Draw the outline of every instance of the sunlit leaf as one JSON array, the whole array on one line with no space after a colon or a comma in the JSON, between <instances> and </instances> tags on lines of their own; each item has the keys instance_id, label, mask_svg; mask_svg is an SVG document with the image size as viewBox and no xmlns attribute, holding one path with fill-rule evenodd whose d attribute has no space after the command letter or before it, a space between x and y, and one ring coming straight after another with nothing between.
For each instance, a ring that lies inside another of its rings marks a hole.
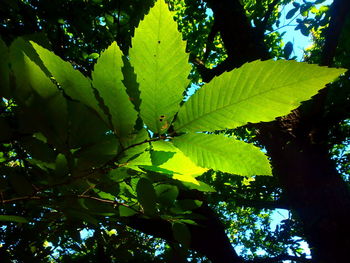
<instances>
[{"instance_id":1,"label":"sunlit leaf","mask_svg":"<svg viewBox=\"0 0 350 263\"><path fill-rule=\"evenodd\" d=\"M157 133L162 133L168 129L183 97L182 95L189 82L187 78L190 73L191 67L188 62L189 57L185 50L186 45L177 29L177 23L173 20L173 16L164 0L159 0L144 19L135 31L135 35L132 41L132 47L129 52L131 62L137 75L137 81L140 85L141 109L141 117L149 129Z\"/></svg>"},{"instance_id":2,"label":"sunlit leaf","mask_svg":"<svg viewBox=\"0 0 350 263\"><path fill-rule=\"evenodd\" d=\"M113 42L110 47L103 52L95 65L92 75L93 81L93 85L98 91L109 111L112 123L117 135L123 137L131 133L135 124L137 118L137 114L126 92L126 88L122 82L123 78L123 75L121 70L123 65L122 54L116 42Z\"/></svg>"},{"instance_id":3,"label":"sunlit leaf","mask_svg":"<svg viewBox=\"0 0 350 263\"><path fill-rule=\"evenodd\" d=\"M273 121L276 117L285 115L300 105L302 101L308 100L327 84L347 70L341 69L330 68L292 61L279 60L279 61L267 60L269 61L256 61L244 64L242 67L229 72L226 72L214 79L196 92L181 108L174 124L177 131L208 131L221 130L227 128L233 128L244 125L250 122L253 123L264 121Z\"/></svg>"},{"instance_id":4,"label":"sunlit leaf","mask_svg":"<svg viewBox=\"0 0 350 263\"><path fill-rule=\"evenodd\" d=\"M154 164L160 167L174 172L180 175L186 175L184 176L177 176L177 180L188 178L184 181L189 181L189 176L195 176L203 174L203 173L208 170L197 165L189 158L185 155L177 148L173 144L169 142L161 141L152 142L153 149L152 156L152 160ZM164 162L160 163L154 163L155 161L159 162L159 158L166 156L166 154L169 158L164 159ZM158 157L157 161L154 157ZM190 181L195 182L195 179Z\"/></svg>"},{"instance_id":5,"label":"sunlit leaf","mask_svg":"<svg viewBox=\"0 0 350 263\"><path fill-rule=\"evenodd\" d=\"M174 145L177 147L195 163L199 166L234 174L250 176L255 175L271 175L271 168L267 158L261 150L253 145L221 135L205 134L187 134L174 138Z\"/></svg>"},{"instance_id":6,"label":"sunlit leaf","mask_svg":"<svg viewBox=\"0 0 350 263\"><path fill-rule=\"evenodd\" d=\"M68 62L66 62L52 52L33 42L31 42L36 51L39 55L45 66L49 71L55 79L62 87L67 95L74 99L82 102L86 105L92 108L97 111L102 118L107 121L107 117L99 106L92 87L90 80L77 70Z\"/></svg>"}]
</instances>

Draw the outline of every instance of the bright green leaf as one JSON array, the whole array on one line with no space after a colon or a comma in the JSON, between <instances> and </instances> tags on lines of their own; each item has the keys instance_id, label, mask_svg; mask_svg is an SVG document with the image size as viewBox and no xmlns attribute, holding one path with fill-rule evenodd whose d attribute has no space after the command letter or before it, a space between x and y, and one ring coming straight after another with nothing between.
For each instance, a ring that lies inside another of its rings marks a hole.
<instances>
[{"instance_id":1,"label":"bright green leaf","mask_svg":"<svg viewBox=\"0 0 350 263\"><path fill-rule=\"evenodd\" d=\"M169 142L161 141L156 141L152 142L153 150L152 157L153 157L152 161L155 161L154 157L158 157L158 163L161 157L166 155L171 158L169 158L158 164L160 168L163 168L168 170L173 171L178 174L176 179L181 180L181 178L188 182L197 182L193 177L203 174L207 169L198 166L189 158L185 155L177 148L173 144ZM168 156L170 152L173 156ZM192 177L193 179L188 178Z\"/></svg>"},{"instance_id":2,"label":"bright green leaf","mask_svg":"<svg viewBox=\"0 0 350 263\"><path fill-rule=\"evenodd\" d=\"M173 16L164 0L159 0L144 19L135 31L135 36L132 42L132 47L129 52L131 64L133 65L137 76L137 80L140 85L141 109L141 117L149 129L157 133L162 133L169 128L174 116L178 110L181 101L183 97L182 95L189 82L187 78L192 67L188 64L188 55L185 51L186 45L177 29L177 23L173 20Z\"/></svg>"},{"instance_id":3,"label":"bright green leaf","mask_svg":"<svg viewBox=\"0 0 350 263\"><path fill-rule=\"evenodd\" d=\"M88 55L88 58L91 59L98 59L100 55L97 53L92 53Z\"/></svg>"},{"instance_id":4,"label":"bright green leaf","mask_svg":"<svg viewBox=\"0 0 350 263\"><path fill-rule=\"evenodd\" d=\"M309 99L328 83L332 81L346 70L323 67L311 64L280 60L278 61L269 60L267 61L257 61L245 64L240 68L225 73L215 78L195 93L184 105L180 110L176 121L174 124L177 131L210 131L219 130L227 128L233 128L247 124L249 122L254 123L262 121L271 121L280 116L286 115L293 109L299 106L301 102Z\"/></svg>"},{"instance_id":5,"label":"bright green leaf","mask_svg":"<svg viewBox=\"0 0 350 263\"><path fill-rule=\"evenodd\" d=\"M177 147L195 163L200 166L206 168L210 168L224 172L247 176L260 175L271 175L271 168L266 155L258 148L253 145L221 135L205 134L187 134L174 138L174 145Z\"/></svg>"},{"instance_id":6,"label":"bright green leaf","mask_svg":"<svg viewBox=\"0 0 350 263\"><path fill-rule=\"evenodd\" d=\"M110 47L103 52L95 65L92 75L93 81L93 85L98 91L108 109L111 116L112 124L116 132L116 134L122 137L131 133L135 124L137 118L137 114L126 92L125 86L122 82L123 78L122 69L123 64L122 57L122 53L115 41Z\"/></svg>"}]
</instances>

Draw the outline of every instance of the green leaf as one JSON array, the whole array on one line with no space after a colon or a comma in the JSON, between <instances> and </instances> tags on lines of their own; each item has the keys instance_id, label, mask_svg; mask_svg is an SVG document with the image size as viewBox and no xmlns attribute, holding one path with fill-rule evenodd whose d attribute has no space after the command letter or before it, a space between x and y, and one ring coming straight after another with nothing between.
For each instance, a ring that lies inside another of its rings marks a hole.
<instances>
[{"instance_id":1,"label":"green leaf","mask_svg":"<svg viewBox=\"0 0 350 263\"><path fill-rule=\"evenodd\" d=\"M62 87L67 95L74 99L82 102L86 105L92 108L97 111L104 120L107 121L107 117L99 106L93 90L89 79L83 76L83 74L73 68L73 66L68 62L63 61L60 57L57 56L52 52L33 42L31 42L36 51L46 67L55 79Z\"/></svg>"},{"instance_id":2,"label":"green leaf","mask_svg":"<svg viewBox=\"0 0 350 263\"><path fill-rule=\"evenodd\" d=\"M134 210L130 208L120 205L119 208L119 214L121 217L125 217L132 216L138 213Z\"/></svg>"},{"instance_id":3,"label":"green leaf","mask_svg":"<svg viewBox=\"0 0 350 263\"><path fill-rule=\"evenodd\" d=\"M173 185L164 184L160 184L155 187L155 191L159 201L161 204L167 207L171 207L174 203L179 193L179 191L177 187Z\"/></svg>"},{"instance_id":4,"label":"green leaf","mask_svg":"<svg viewBox=\"0 0 350 263\"><path fill-rule=\"evenodd\" d=\"M301 23L299 24L300 26L300 30L303 35L307 37L309 36L310 30L305 24Z\"/></svg>"},{"instance_id":5,"label":"green leaf","mask_svg":"<svg viewBox=\"0 0 350 263\"><path fill-rule=\"evenodd\" d=\"M150 153L148 149L150 146L147 140L149 140L148 132L144 128L137 133L129 135L128 137L123 138L122 143L125 147L130 147L123 152L123 156L117 161L123 166L128 167L140 171L138 167L140 165L152 165L151 160Z\"/></svg>"},{"instance_id":6,"label":"green leaf","mask_svg":"<svg viewBox=\"0 0 350 263\"><path fill-rule=\"evenodd\" d=\"M184 246L185 248L189 248L191 240L191 236L190 232L188 228L185 224L179 222L175 222L174 224L173 222L172 228L174 239Z\"/></svg>"},{"instance_id":7,"label":"green leaf","mask_svg":"<svg viewBox=\"0 0 350 263\"><path fill-rule=\"evenodd\" d=\"M264 153L262 153L260 149L251 144L245 143L245 142L226 137L222 135L204 134L187 134L174 138L174 145L177 147L195 163L200 166L206 168L210 168L224 172L247 176L260 175L271 175L271 168L268 160Z\"/></svg>"},{"instance_id":8,"label":"green leaf","mask_svg":"<svg viewBox=\"0 0 350 263\"><path fill-rule=\"evenodd\" d=\"M11 64L16 80L16 98L21 106L30 107L30 109L21 109L28 112L33 111L33 114L30 114L30 120L36 119L37 128L43 132L56 146L65 144L67 138L68 122L68 117L66 100L56 86L50 79L38 64L25 54L35 51L30 51L25 41L19 39L11 45ZM31 57L36 58L32 53ZM51 126L47 124L51 122ZM28 52L24 53L25 49Z\"/></svg>"},{"instance_id":9,"label":"green leaf","mask_svg":"<svg viewBox=\"0 0 350 263\"><path fill-rule=\"evenodd\" d=\"M176 205L177 206L181 208L183 210L193 210L198 208L202 206L203 202L198 200L188 199L184 199L180 200L177 200Z\"/></svg>"},{"instance_id":10,"label":"green leaf","mask_svg":"<svg viewBox=\"0 0 350 263\"><path fill-rule=\"evenodd\" d=\"M138 182L136 187L137 197L144 210L145 214L149 215L151 216L156 214L157 213L156 204L156 198L157 200L156 194L154 188L152 184L149 180L145 178L141 178Z\"/></svg>"},{"instance_id":11,"label":"green leaf","mask_svg":"<svg viewBox=\"0 0 350 263\"><path fill-rule=\"evenodd\" d=\"M205 85L192 96L184 105L180 110L174 125L177 131L210 131L219 130L227 128L233 128L247 124L248 122L255 123L261 121L271 121L280 116L286 115L293 109L299 106L301 102L309 99L328 83L332 81L347 70L322 67L311 64L280 60L278 61L269 60L267 61L256 61L242 65L242 67L226 73L214 78L211 82Z\"/></svg>"},{"instance_id":12,"label":"green leaf","mask_svg":"<svg viewBox=\"0 0 350 263\"><path fill-rule=\"evenodd\" d=\"M0 97L4 96L5 97L9 98L10 94L9 77L10 70L9 72L9 50L4 41L0 38L0 62L1 60L0 67Z\"/></svg>"},{"instance_id":13,"label":"green leaf","mask_svg":"<svg viewBox=\"0 0 350 263\"><path fill-rule=\"evenodd\" d=\"M54 163L56 159L56 155L53 149L46 143L36 138L32 137L26 137L28 138L24 138L21 142L21 144L26 153L29 154L30 158L32 158L45 162L50 163Z\"/></svg>"},{"instance_id":14,"label":"green leaf","mask_svg":"<svg viewBox=\"0 0 350 263\"><path fill-rule=\"evenodd\" d=\"M182 179L186 179L183 181L189 181L195 183L196 181L193 177L203 174L207 169L202 168L197 165L170 142L162 141L156 141L151 143L153 147L152 158L153 165L157 165L161 168L166 169L178 174L175 179L181 180ZM190 175L193 179L189 178Z\"/></svg>"},{"instance_id":15,"label":"green leaf","mask_svg":"<svg viewBox=\"0 0 350 263\"><path fill-rule=\"evenodd\" d=\"M122 53L115 41L110 47L103 52L95 65L92 75L93 81L93 85L98 91L108 109L111 116L112 124L118 136L123 137L131 133L135 124L137 118L137 114L126 92L126 88L122 82L123 78L122 69L123 64L122 57Z\"/></svg>"},{"instance_id":16,"label":"green leaf","mask_svg":"<svg viewBox=\"0 0 350 263\"><path fill-rule=\"evenodd\" d=\"M23 217L19 216L9 215L0 215L0 221L8 221L13 222L24 223L28 223L28 220Z\"/></svg>"},{"instance_id":17,"label":"green leaf","mask_svg":"<svg viewBox=\"0 0 350 263\"><path fill-rule=\"evenodd\" d=\"M109 129L106 123L90 108L79 102L73 101L68 101L68 108L70 125L69 128L69 148L74 149L81 147L90 146L99 142L103 140L105 136Z\"/></svg>"},{"instance_id":18,"label":"green leaf","mask_svg":"<svg viewBox=\"0 0 350 263\"><path fill-rule=\"evenodd\" d=\"M60 153L60 154L57 155L55 163L55 174L59 177L63 177L67 175L69 171L68 167L68 163L66 158L65 155L64 155Z\"/></svg>"},{"instance_id":19,"label":"green leaf","mask_svg":"<svg viewBox=\"0 0 350 263\"><path fill-rule=\"evenodd\" d=\"M188 64L189 55L185 51L186 45L177 29L177 23L173 20L173 16L164 0L159 0L144 19L135 31L135 36L132 42L132 47L129 52L131 64L133 65L137 76L137 80L140 85L141 109L141 117L149 129L156 133L162 133L168 129L178 109L183 96L182 95L189 82L187 78L192 67Z\"/></svg>"},{"instance_id":20,"label":"green leaf","mask_svg":"<svg viewBox=\"0 0 350 263\"><path fill-rule=\"evenodd\" d=\"M118 152L119 148L119 144L114 135L106 135L103 141L97 143L97 144L85 147L75 153L74 152L74 156L78 158L78 164L79 168L91 167L98 165L102 165L114 158L115 158Z\"/></svg>"},{"instance_id":21,"label":"green leaf","mask_svg":"<svg viewBox=\"0 0 350 263\"><path fill-rule=\"evenodd\" d=\"M186 182L182 182L182 183L185 187L189 189L194 189L203 192L216 192L216 190L214 188L207 184L200 181L197 181L197 183Z\"/></svg>"},{"instance_id":22,"label":"green leaf","mask_svg":"<svg viewBox=\"0 0 350 263\"><path fill-rule=\"evenodd\" d=\"M140 102L141 104L140 95L139 85L137 82L137 77L134 71L134 69L131 65L128 57L123 55L122 59L123 61L123 65L122 70L124 78L122 81L126 88L126 90L129 96L129 98L133 104L136 110L139 112L140 108Z\"/></svg>"},{"instance_id":23,"label":"green leaf","mask_svg":"<svg viewBox=\"0 0 350 263\"><path fill-rule=\"evenodd\" d=\"M88 55L88 58L91 59L98 59L100 55L97 53L92 53Z\"/></svg>"}]
</instances>

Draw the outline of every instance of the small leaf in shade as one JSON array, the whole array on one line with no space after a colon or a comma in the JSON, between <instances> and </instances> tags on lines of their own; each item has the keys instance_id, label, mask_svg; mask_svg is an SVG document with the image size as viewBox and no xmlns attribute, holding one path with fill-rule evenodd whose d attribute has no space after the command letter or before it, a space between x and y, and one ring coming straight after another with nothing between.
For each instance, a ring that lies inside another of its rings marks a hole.
<instances>
[{"instance_id":1,"label":"small leaf in shade","mask_svg":"<svg viewBox=\"0 0 350 263\"><path fill-rule=\"evenodd\" d=\"M287 13L286 18L287 19L291 19L296 13L299 9L299 7L296 7L292 9Z\"/></svg>"},{"instance_id":2,"label":"small leaf in shade","mask_svg":"<svg viewBox=\"0 0 350 263\"><path fill-rule=\"evenodd\" d=\"M287 60L289 58L293 51L293 43L289 41L289 43L288 41L284 48L284 56Z\"/></svg>"},{"instance_id":3,"label":"small leaf in shade","mask_svg":"<svg viewBox=\"0 0 350 263\"><path fill-rule=\"evenodd\" d=\"M138 182L136 188L137 196L138 200L142 206L146 215L150 215L151 216L156 214L157 212L156 205L156 201L157 197L153 186L150 180L149 180L145 178L141 178Z\"/></svg>"},{"instance_id":4,"label":"small leaf in shade","mask_svg":"<svg viewBox=\"0 0 350 263\"><path fill-rule=\"evenodd\" d=\"M159 202L160 203L165 206L167 207L171 207L174 203L179 193L179 191L177 187L173 185L164 184L160 184L155 187L155 189Z\"/></svg>"},{"instance_id":5,"label":"small leaf in shade","mask_svg":"<svg viewBox=\"0 0 350 263\"><path fill-rule=\"evenodd\" d=\"M91 85L91 81L87 78L80 72L73 67L70 63L63 60L52 52L33 42L30 42L36 51L43 62L45 66L55 79L61 86L67 95L73 99L83 102L86 105L92 108L97 112L103 120L108 121L108 117L103 111L98 104L98 101L95 96L94 91Z\"/></svg>"},{"instance_id":6,"label":"small leaf in shade","mask_svg":"<svg viewBox=\"0 0 350 263\"><path fill-rule=\"evenodd\" d=\"M61 153L57 155L55 163L55 173L60 177L66 176L68 173L68 163L66 157L62 154Z\"/></svg>"},{"instance_id":7,"label":"small leaf in shade","mask_svg":"<svg viewBox=\"0 0 350 263\"><path fill-rule=\"evenodd\" d=\"M191 234L186 224L178 222L174 222L176 223L173 223L172 228L174 239L184 246L185 248L189 248L191 241Z\"/></svg>"},{"instance_id":8,"label":"small leaf in shade","mask_svg":"<svg viewBox=\"0 0 350 263\"><path fill-rule=\"evenodd\" d=\"M304 24L299 24L300 26L300 30L303 35L307 37L309 36L310 31L308 27Z\"/></svg>"},{"instance_id":9,"label":"small leaf in shade","mask_svg":"<svg viewBox=\"0 0 350 263\"><path fill-rule=\"evenodd\" d=\"M26 223L29 221L23 217L19 216L9 215L0 215L0 221L19 222L17 223Z\"/></svg>"},{"instance_id":10,"label":"small leaf in shade","mask_svg":"<svg viewBox=\"0 0 350 263\"><path fill-rule=\"evenodd\" d=\"M88 58L91 59L95 59L99 58L99 54L97 53L92 53L88 55Z\"/></svg>"},{"instance_id":11,"label":"small leaf in shade","mask_svg":"<svg viewBox=\"0 0 350 263\"><path fill-rule=\"evenodd\" d=\"M125 217L132 216L138 213L134 210L130 208L120 205L119 208L119 214L121 217Z\"/></svg>"}]
</instances>

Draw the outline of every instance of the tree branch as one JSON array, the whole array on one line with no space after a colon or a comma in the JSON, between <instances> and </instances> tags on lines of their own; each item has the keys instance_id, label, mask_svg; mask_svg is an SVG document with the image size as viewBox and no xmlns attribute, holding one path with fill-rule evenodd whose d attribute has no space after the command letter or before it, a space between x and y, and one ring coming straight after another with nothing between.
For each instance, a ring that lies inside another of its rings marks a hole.
<instances>
[{"instance_id":1,"label":"tree branch","mask_svg":"<svg viewBox=\"0 0 350 263\"><path fill-rule=\"evenodd\" d=\"M331 18L328 29L327 29L325 37L325 44L322 52L320 64L326 66L330 66L332 63L338 43L340 35L345 23L346 19L350 12L350 0L334 0L334 1L330 9L330 14Z\"/></svg>"},{"instance_id":2,"label":"tree branch","mask_svg":"<svg viewBox=\"0 0 350 263\"><path fill-rule=\"evenodd\" d=\"M199 71L202 76L203 81L208 82L214 77L232 69L238 67L247 62L259 59L267 59L270 57L264 42L264 34L253 28L245 14L245 11L239 0L223 0L219 1L211 0L205 0L213 11L215 22L217 25L227 51L228 58L218 66L212 69L208 69L204 67L199 67Z\"/></svg>"}]
</instances>

